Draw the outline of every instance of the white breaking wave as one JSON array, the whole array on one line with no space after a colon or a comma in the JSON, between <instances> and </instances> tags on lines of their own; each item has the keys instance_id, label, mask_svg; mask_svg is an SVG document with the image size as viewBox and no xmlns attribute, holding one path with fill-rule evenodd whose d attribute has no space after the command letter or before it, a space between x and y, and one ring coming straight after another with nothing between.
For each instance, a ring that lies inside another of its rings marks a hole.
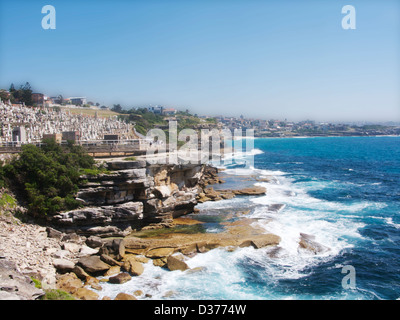
<instances>
[{"instance_id":1,"label":"white breaking wave","mask_svg":"<svg viewBox=\"0 0 400 320\"><path fill-rule=\"evenodd\" d=\"M256 250L252 247L238 248L232 252L220 248L188 258L186 262L191 269L201 267L200 271L196 272L169 271L153 266L151 261L144 265L145 270L143 274L122 285L102 284L103 290L98 292L101 297L106 295L113 298L120 292L131 292L138 290L151 294L151 299L243 299L282 298L299 298L295 295L289 296L283 292L281 298L274 290L274 284L284 279L299 279L310 274L313 267L341 255L344 249L353 247L355 242L363 239L358 230L365 225L359 221L362 210L379 204L370 202L343 203L318 199L310 195L307 191L316 190L331 182L311 181L304 183L295 183L295 180L290 178L288 173L277 170L263 170L252 167L248 168L226 169L225 174L255 176L268 178L269 182L257 182L256 185L263 186L267 189L266 195L253 198L239 197L228 200L201 203L197 208L210 211L233 207L251 207L252 211L245 218L255 218L255 225L263 228L266 233L272 233L281 237L278 247L268 247ZM257 271L257 276L266 283L263 292L245 289L248 269L254 267ZM318 254L299 248L300 233L314 236L313 240L324 248ZM271 205L282 204L281 210L270 210ZM399 227L391 218L387 218L386 223ZM338 266L337 273L342 272Z\"/></svg>"},{"instance_id":2,"label":"white breaking wave","mask_svg":"<svg viewBox=\"0 0 400 320\"><path fill-rule=\"evenodd\" d=\"M394 223L392 218L390 216L389 218L385 218L385 222L389 225L393 226L397 229L400 229L400 224L398 224Z\"/></svg>"}]
</instances>

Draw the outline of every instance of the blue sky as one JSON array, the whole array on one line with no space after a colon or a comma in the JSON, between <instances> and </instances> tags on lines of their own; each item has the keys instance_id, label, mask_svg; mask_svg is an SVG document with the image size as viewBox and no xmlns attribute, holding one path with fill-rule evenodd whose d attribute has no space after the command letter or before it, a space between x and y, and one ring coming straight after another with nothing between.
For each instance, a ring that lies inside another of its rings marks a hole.
<instances>
[{"instance_id":1,"label":"blue sky","mask_svg":"<svg viewBox=\"0 0 400 320\"><path fill-rule=\"evenodd\" d=\"M76 1L48 0L44 1L0 0L0 87L8 88L11 82L17 85L30 81L34 91L43 92L49 95L86 96L89 100L103 104L119 103L125 107L149 104L160 104L181 109L189 108L194 113L214 115L218 114L294 120L311 119L326 121L368 120L373 121L400 121L400 0L352 0L285 0L273 1L251 0L201 0ZM40 10L47 3L56 8L56 30L45 30L40 26L43 15ZM356 10L356 30L344 30L341 25L343 5L352 4Z\"/></svg>"}]
</instances>

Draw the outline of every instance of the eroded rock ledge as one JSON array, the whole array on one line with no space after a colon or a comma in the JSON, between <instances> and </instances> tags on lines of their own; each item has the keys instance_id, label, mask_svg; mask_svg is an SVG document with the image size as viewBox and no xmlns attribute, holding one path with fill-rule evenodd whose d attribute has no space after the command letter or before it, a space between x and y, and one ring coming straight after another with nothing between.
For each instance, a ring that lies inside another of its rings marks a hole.
<instances>
[{"instance_id":1,"label":"eroded rock ledge","mask_svg":"<svg viewBox=\"0 0 400 320\"><path fill-rule=\"evenodd\" d=\"M205 165L149 165L144 161L120 161L107 162L109 173L83 177L86 181L80 187L77 198L83 204L83 208L61 213L48 218L50 222L58 229L64 232L75 232L82 235L98 235L103 237L118 236L126 236L134 229L140 229L144 227L169 227L173 222L173 218L193 212L193 208L197 203L197 196L199 192L199 182L202 176Z\"/></svg>"}]
</instances>

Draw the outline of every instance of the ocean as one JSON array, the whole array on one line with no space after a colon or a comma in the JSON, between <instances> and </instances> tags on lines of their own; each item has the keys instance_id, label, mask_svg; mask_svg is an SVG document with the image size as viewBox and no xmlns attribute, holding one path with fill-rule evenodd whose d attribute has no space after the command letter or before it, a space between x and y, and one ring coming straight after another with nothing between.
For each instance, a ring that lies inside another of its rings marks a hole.
<instances>
[{"instance_id":1,"label":"ocean","mask_svg":"<svg viewBox=\"0 0 400 320\"><path fill-rule=\"evenodd\" d=\"M214 187L219 189L238 188L255 184L267 188L266 196L238 196L229 200L201 203L197 207L201 212L190 215L195 219L205 222L202 226L204 232L219 232L224 229L224 222L241 219L254 219L254 224L282 238L278 248L239 248L233 251L219 248L189 258L186 262L190 268L203 267L197 272L169 271L152 265L151 261L144 265L145 269L143 274L122 285L103 283L99 295L113 298L120 292L131 293L138 289L150 295L147 299L206 299L210 300L231 299L251 300L270 299L320 300L331 299L391 300L400 298L400 137L319 137L315 138L259 138L254 140L254 168L225 168L221 175L226 182ZM307 234L324 249L316 253L299 247L300 234ZM280 210L271 210L273 204L280 204Z\"/></svg>"}]
</instances>

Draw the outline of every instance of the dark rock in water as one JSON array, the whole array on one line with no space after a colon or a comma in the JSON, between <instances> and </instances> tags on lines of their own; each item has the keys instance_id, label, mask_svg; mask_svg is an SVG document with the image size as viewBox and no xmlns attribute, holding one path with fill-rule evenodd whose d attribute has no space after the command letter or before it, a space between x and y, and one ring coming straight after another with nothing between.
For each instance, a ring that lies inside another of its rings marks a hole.
<instances>
[{"instance_id":1,"label":"dark rock in water","mask_svg":"<svg viewBox=\"0 0 400 320\"><path fill-rule=\"evenodd\" d=\"M300 233L300 235L299 248L307 250L315 254L318 254L323 253L330 250L331 249L327 247L323 245L322 245L315 241L315 236L306 234L304 233Z\"/></svg>"},{"instance_id":2,"label":"dark rock in water","mask_svg":"<svg viewBox=\"0 0 400 320\"><path fill-rule=\"evenodd\" d=\"M188 265L182 260L177 257L173 256L169 256L167 259L167 265L168 269L172 271L177 270L185 271L185 270L189 269Z\"/></svg>"},{"instance_id":3,"label":"dark rock in water","mask_svg":"<svg viewBox=\"0 0 400 320\"><path fill-rule=\"evenodd\" d=\"M109 283L116 284L122 284L131 280L133 278L127 273L121 273L117 275L109 278Z\"/></svg>"},{"instance_id":4,"label":"dark rock in water","mask_svg":"<svg viewBox=\"0 0 400 320\"><path fill-rule=\"evenodd\" d=\"M119 293L115 298L114 300L137 300L134 296L129 294L123 293Z\"/></svg>"},{"instance_id":5,"label":"dark rock in water","mask_svg":"<svg viewBox=\"0 0 400 320\"><path fill-rule=\"evenodd\" d=\"M264 195L266 192L266 188L259 186L252 186L254 187L250 187L237 190L233 190L233 192L237 195Z\"/></svg>"},{"instance_id":6,"label":"dark rock in water","mask_svg":"<svg viewBox=\"0 0 400 320\"><path fill-rule=\"evenodd\" d=\"M267 252L267 255L271 258L279 258L280 255L282 251L282 248L278 246L277 246L275 247L274 247L270 250Z\"/></svg>"},{"instance_id":7,"label":"dark rock in water","mask_svg":"<svg viewBox=\"0 0 400 320\"><path fill-rule=\"evenodd\" d=\"M286 205L284 204L273 204L268 206L268 211L275 212L279 212L284 209Z\"/></svg>"}]
</instances>

